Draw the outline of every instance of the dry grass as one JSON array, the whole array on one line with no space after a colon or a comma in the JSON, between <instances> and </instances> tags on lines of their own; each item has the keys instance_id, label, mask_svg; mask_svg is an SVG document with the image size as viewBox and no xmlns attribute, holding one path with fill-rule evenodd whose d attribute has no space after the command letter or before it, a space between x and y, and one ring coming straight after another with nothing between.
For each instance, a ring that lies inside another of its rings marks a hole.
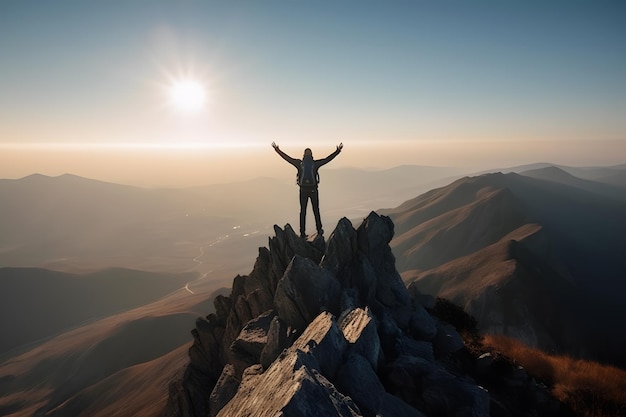
<instances>
[{"instance_id":1,"label":"dry grass","mask_svg":"<svg viewBox=\"0 0 626 417\"><path fill-rule=\"evenodd\" d=\"M626 416L626 371L610 366L600 364L595 362L576 359L565 356L556 356L550 355L540 350L531 348L516 340L503 336L486 335L483 340L484 345L495 349L514 360L525 368L529 374L543 381L550 387L554 396L572 408L577 415L588 417Z\"/></svg>"}]
</instances>

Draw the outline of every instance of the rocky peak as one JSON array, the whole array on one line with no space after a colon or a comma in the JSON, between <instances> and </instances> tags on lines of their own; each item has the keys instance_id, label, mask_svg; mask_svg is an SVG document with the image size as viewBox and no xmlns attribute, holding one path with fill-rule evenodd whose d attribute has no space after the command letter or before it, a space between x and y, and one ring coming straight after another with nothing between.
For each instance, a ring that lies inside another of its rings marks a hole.
<instances>
[{"instance_id":1,"label":"rocky peak","mask_svg":"<svg viewBox=\"0 0 626 417\"><path fill-rule=\"evenodd\" d=\"M356 230L348 219L341 219L326 243L320 236L311 242L300 239L288 224L282 229L275 226L275 237L269 238L269 248L261 248L253 269L249 275L235 277L230 297L218 296L215 300L216 313L198 319L192 333L195 341L189 350L190 362L181 379L172 383L164 416L343 416L387 416L458 415L485 416L495 413L501 415L527 415L559 411L558 405L548 398L543 388L522 371L515 369L494 376L492 360L475 358L466 351L462 338L456 328L430 314L436 301L415 291L409 292L398 274L389 244L394 234L394 226L390 218L371 212Z\"/></svg>"}]
</instances>

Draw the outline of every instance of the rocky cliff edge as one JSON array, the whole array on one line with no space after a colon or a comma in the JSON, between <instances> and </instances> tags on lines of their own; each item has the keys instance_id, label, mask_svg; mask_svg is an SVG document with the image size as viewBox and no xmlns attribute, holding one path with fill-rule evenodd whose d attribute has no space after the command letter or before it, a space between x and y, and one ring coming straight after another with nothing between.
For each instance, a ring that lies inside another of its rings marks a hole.
<instances>
[{"instance_id":1,"label":"rocky cliff edge","mask_svg":"<svg viewBox=\"0 0 626 417\"><path fill-rule=\"evenodd\" d=\"M250 275L235 277L230 297L218 296L214 301L217 313L197 319L189 352L190 361L181 379L170 384L168 404L162 415L169 417L230 416L325 416L404 417L419 416L560 415L565 412L548 394L546 388L527 375L524 370L499 360L489 353L469 352L457 328L436 316L435 300L416 291L409 292L398 274L389 244L395 227L389 218L372 212L357 229L344 217L326 242L321 236L310 242L300 239L288 224L284 229L274 226L276 236L269 239L269 248L262 248Z\"/></svg>"}]
</instances>

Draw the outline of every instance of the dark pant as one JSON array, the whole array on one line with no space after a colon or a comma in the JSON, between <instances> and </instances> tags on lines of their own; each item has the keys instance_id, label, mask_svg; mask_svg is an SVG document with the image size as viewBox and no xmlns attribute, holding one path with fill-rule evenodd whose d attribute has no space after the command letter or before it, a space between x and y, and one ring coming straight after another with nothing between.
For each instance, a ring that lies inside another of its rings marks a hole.
<instances>
[{"instance_id":1,"label":"dark pant","mask_svg":"<svg viewBox=\"0 0 626 417\"><path fill-rule=\"evenodd\" d=\"M315 186L315 188L300 187L300 234L303 235L305 234L306 226L306 214L308 202L309 198L311 201L316 224L316 228L318 232L322 230L322 226L319 208L319 201L318 190Z\"/></svg>"}]
</instances>

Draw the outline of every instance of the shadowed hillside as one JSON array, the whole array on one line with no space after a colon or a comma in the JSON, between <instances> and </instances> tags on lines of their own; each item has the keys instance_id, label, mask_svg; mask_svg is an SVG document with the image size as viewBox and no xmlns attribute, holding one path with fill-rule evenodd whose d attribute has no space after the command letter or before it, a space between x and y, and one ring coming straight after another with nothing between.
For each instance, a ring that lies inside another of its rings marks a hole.
<instances>
[{"instance_id":1,"label":"shadowed hillside","mask_svg":"<svg viewBox=\"0 0 626 417\"><path fill-rule=\"evenodd\" d=\"M485 331L519 338L529 345L626 366L621 353L626 346L626 338L613 332L615 328L626 316L622 300L626 285L623 279L623 249L626 245L626 203L592 189L589 181L577 179L560 170L546 168L530 173L550 180L526 177L516 174L493 174L461 179L445 187L428 192L393 209L385 211L396 223L396 236L391 244L404 278L422 291L449 298L462 305L476 318Z\"/></svg>"},{"instance_id":2,"label":"shadowed hillside","mask_svg":"<svg viewBox=\"0 0 626 417\"><path fill-rule=\"evenodd\" d=\"M78 275L33 268L0 268L0 302L2 313L0 317L0 332L3 336L0 343L0 356L15 347L57 334L60 331L125 310L147 304L185 285L196 278L196 273L162 274L120 269L111 269L90 274Z\"/></svg>"},{"instance_id":3,"label":"shadowed hillside","mask_svg":"<svg viewBox=\"0 0 626 417\"><path fill-rule=\"evenodd\" d=\"M0 364L0 415L15 413L26 416L51 414L60 416L77 415L112 415L116 413L129 416L154 416L165 404L167 397L167 386L176 375L186 355L186 349L192 339L186 324L192 322L198 314L212 310L211 300L223 291L207 290L194 294L182 289L151 303L79 326L47 340L34 344L23 352L3 360Z\"/></svg>"}]
</instances>

